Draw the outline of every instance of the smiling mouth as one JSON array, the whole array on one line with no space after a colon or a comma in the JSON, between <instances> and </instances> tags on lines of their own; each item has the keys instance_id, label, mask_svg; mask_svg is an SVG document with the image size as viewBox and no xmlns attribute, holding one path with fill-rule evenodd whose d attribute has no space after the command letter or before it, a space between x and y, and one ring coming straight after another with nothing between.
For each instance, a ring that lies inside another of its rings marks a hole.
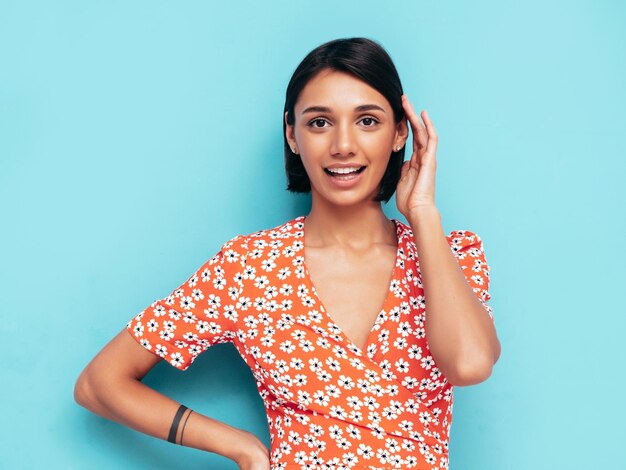
<instances>
[{"instance_id":1,"label":"smiling mouth","mask_svg":"<svg viewBox=\"0 0 626 470\"><path fill-rule=\"evenodd\" d=\"M325 173L331 176L335 176L336 177L355 175L361 173L366 167L367 166L363 166L358 169L359 170L348 172L339 173L337 172L333 172L326 168L324 168Z\"/></svg>"}]
</instances>

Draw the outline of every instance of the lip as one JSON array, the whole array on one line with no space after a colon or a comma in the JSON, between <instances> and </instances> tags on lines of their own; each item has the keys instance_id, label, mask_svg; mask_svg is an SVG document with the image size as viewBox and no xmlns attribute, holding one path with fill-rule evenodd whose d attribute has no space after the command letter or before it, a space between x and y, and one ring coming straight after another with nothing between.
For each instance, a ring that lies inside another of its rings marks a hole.
<instances>
[{"instance_id":1,"label":"lip","mask_svg":"<svg viewBox=\"0 0 626 470\"><path fill-rule=\"evenodd\" d=\"M355 167L359 168L367 165L351 162L347 162L345 163L338 163L334 164L324 167L325 169L344 168L348 168Z\"/></svg>"},{"instance_id":2,"label":"lip","mask_svg":"<svg viewBox=\"0 0 626 470\"><path fill-rule=\"evenodd\" d=\"M360 181L367 170L367 165L360 172L354 175L350 175L349 177L340 177L328 175L325 170L324 173L328 179L331 184L336 187L342 189L348 189L353 187L357 185ZM358 165L344 165L340 167L360 166ZM332 166L329 168L336 168L339 166Z\"/></svg>"}]
</instances>

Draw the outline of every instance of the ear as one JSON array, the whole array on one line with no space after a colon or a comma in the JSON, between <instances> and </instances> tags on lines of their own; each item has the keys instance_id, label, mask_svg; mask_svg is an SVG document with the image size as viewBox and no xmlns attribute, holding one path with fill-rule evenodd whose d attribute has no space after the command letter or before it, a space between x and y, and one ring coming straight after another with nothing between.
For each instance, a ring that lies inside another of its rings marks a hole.
<instances>
[{"instance_id":1,"label":"ear","mask_svg":"<svg viewBox=\"0 0 626 470\"><path fill-rule=\"evenodd\" d=\"M294 154L295 153L297 153L297 146L294 133L294 126L287 123L287 113L286 111L284 115L285 127L285 136L288 143L292 149L292 151L295 150Z\"/></svg>"},{"instance_id":2,"label":"ear","mask_svg":"<svg viewBox=\"0 0 626 470\"><path fill-rule=\"evenodd\" d=\"M396 126L396 129L394 141L394 148L399 145L399 146L403 146L407 140L409 131L406 119L402 119Z\"/></svg>"}]
</instances>

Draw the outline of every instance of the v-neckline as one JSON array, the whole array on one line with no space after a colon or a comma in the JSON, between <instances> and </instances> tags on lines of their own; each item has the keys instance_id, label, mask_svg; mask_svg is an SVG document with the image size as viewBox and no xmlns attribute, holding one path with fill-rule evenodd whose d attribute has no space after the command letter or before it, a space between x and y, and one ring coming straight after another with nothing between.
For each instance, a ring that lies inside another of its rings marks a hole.
<instances>
[{"instance_id":1,"label":"v-neckline","mask_svg":"<svg viewBox=\"0 0 626 470\"><path fill-rule=\"evenodd\" d=\"M378 330L378 325L382 323L384 317L383 313L386 309L392 294L392 287L398 276L399 263L401 250L401 227L399 221L394 218L391 219L394 223L396 230L397 248L391 277L387 287L386 295L384 301L377 314L369 332L363 348L356 345L347 335L342 328L333 318L331 314L326 308L316 288L306 264L305 248L304 244L305 234L304 223L306 216L302 215L298 217L302 226L301 232L302 246L302 265L305 278L311 290L312 294L319 304L320 313L325 319L328 324L334 327L338 335L342 337L352 348L363 356L370 356L369 349L373 337Z\"/></svg>"}]
</instances>

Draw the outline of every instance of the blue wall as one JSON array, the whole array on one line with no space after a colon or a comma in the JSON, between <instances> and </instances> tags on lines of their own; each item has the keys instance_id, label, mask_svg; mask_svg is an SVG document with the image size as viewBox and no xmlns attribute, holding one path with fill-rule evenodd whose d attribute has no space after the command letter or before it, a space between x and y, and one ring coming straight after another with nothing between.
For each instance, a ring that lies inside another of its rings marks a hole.
<instances>
[{"instance_id":1,"label":"blue wall","mask_svg":"<svg viewBox=\"0 0 626 470\"><path fill-rule=\"evenodd\" d=\"M4 468L194 468L237 469L234 463L220 456L169 444L93 415L73 402L73 385L82 368L139 311L177 286L230 237L273 226L308 211L310 198L287 193L282 158L282 113L286 83L297 64L311 48L336 37L367 36L380 41L395 59L406 93L418 109L428 109L439 133L437 200L445 230L468 229L481 235L492 270L491 301L503 351L491 379L476 386L456 388L450 452L452 470L499 470L611 468L626 457L622 443L625 406L620 394L623 365L625 232L626 8L618 1L573 2L528 0L523 2L331 1L310 2L0 1L0 284L2 288L0 339L3 425L0 430ZM144 379L147 384L202 413L256 433L269 446L266 418L251 372L229 344L212 347L185 373L161 363ZM394 199L384 207L389 217L398 217Z\"/></svg>"}]
</instances>

